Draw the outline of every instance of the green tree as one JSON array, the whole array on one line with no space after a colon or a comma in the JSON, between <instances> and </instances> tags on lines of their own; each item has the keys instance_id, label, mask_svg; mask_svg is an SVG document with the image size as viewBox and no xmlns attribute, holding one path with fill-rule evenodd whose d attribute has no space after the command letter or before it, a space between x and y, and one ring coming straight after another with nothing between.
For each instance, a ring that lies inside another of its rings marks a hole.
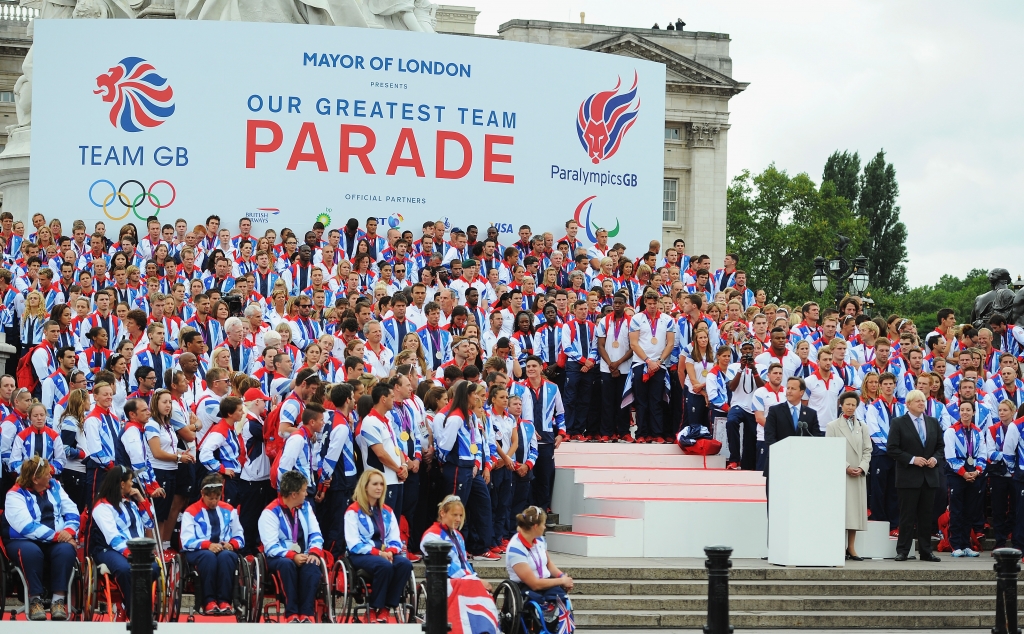
<instances>
[{"instance_id":1,"label":"green tree","mask_svg":"<svg viewBox=\"0 0 1024 634\"><path fill-rule=\"evenodd\" d=\"M852 155L845 151L841 153L837 150L826 161L822 177L823 183L830 181L835 184L837 194L848 200L851 208L854 212L860 196L860 171L861 167L859 155L856 151Z\"/></svg>"},{"instance_id":2,"label":"green tree","mask_svg":"<svg viewBox=\"0 0 1024 634\"><path fill-rule=\"evenodd\" d=\"M986 269L973 269L962 279L949 275L943 275L935 286L927 285L913 288L904 293L898 294L889 293L883 290L872 292L871 297L875 302L875 314L885 317L895 313L912 320L916 324L919 334L923 336L937 325L937 311L946 307L954 309L958 323L965 323L969 318L976 297L990 290Z\"/></svg>"},{"instance_id":3,"label":"green tree","mask_svg":"<svg viewBox=\"0 0 1024 634\"><path fill-rule=\"evenodd\" d=\"M858 203L858 214L864 220L868 234L864 255L867 256L871 288L893 293L900 293L906 290L907 233L906 226L899 219L900 208L895 204L899 191L895 170L891 163L886 163L884 150L880 150L876 156L864 166Z\"/></svg>"},{"instance_id":4,"label":"green tree","mask_svg":"<svg viewBox=\"0 0 1024 634\"><path fill-rule=\"evenodd\" d=\"M850 209L848 199L838 195L834 183L826 182L819 189L805 172L792 177L772 164L760 174L752 177L748 170L736 177L728 191L727 222L727 248L741 254L740 267L746 271L752 287L765 290L770 301L802 302L817 297L810 284L814 269L813 259L817 256L832 257L835 252L839 233L852 239L847 254L857 253L866 237L865 225Z\"/></svg>"}]
</instances>

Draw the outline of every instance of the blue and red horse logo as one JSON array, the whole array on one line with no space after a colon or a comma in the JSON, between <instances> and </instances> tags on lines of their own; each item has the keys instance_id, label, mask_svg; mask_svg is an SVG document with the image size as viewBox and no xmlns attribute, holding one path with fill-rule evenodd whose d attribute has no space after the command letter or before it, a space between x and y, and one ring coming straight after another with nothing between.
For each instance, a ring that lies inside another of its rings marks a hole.
<instances>
[{"instance_id":1,"label":"blue and red horse logo","mask_svg":"<svg viewBox=\"0 0 1024 634\"><path fill-rule=\"evenodd\" d=\"M581 104L577 121L577 130L580 141L594 164L612 157L618 149L626 133L636 120L640 106L637 90L638 77L635 71L632 87L626 92L620 94L621 78L619 78L614 89L597 93L589 97Z\"/></svg>"},{"instance_id":2,"label":"blue and red horse logo","mask_svg":"<svg viewBox=\"0 0 1024 634\"><path fill-rule=\"evenodd\" d=\"M137 57L126 57L105 73L96 78L97 89L93 94L101 94L104 102L111 103L109 118L112 125L128 132L138 132L159 126L174 113L173 90L165 78L156 73L154 66L145 60Z\"/></svg>"}]
</instances>

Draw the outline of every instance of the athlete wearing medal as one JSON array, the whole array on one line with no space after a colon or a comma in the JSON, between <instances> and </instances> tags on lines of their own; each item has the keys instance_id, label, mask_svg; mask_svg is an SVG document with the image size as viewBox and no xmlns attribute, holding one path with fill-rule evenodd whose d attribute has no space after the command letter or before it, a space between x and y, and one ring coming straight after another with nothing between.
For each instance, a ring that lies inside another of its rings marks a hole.
<instances>
[{"instance_id":1,"label":"athlete wearing medal","mask_svg":"<svg viewBox=\"0 0 1024 634\"><path fill-rule=\"evenodd\" d=\"M394 406L393 388L387 383L378 383L373 388L371 394L373 407L360 424L357 439L364 462L364 469L377 469L384 473L387 488L385 502L390 508L402 509L402 489L400 485L407 477L406 458L401 449L397 431L391 413Z\"/></svg>"},{"instance_id":2,"label":"athlete wearing medal","mask_svg":"<svg viewBox=\"0 0 1024 634\"><path fill-rule=\"evenodd\" d=\"M600 387L602 402L602 410L600 432L601 440L621 439L632 441L629 431L629 409L622 406L622 396L627 378L629 361L633 354L629 344L629 317L625 311L628 302L625 294L617 293L612 298L612 313L601 318L597 323L595 334L600 361Z\"/></svg>"},{"instance_id":3,"label":"athlete wearing medal","mask_svg":"<svg viewBox=\"0 0 1024 634\"><path fill-rule=\"evenodd\" d=\"M671 317L658 310L659 295L653 291L648 291L644 296L645 310L631 318L629 331L630 349L634 352L630 379L633 399L636 405L637 442L665 442L666 409L663 397L668 384L665 364L674 349L675 323Z\"/></svg>"},{"instance_id":4,"label":"athlete wearing medal","mask_svg":"<svg viewBox=\"0 0 1024 634\"><path fill-rule=\"evenodd\" d=\"M281 476L279 483L279 497L269 505L260 516L259 529L269 572L276 575L281 583L285 602L285 617L283 622L311 622L315 619L314 604L322 573L319 558L323 556L323 541L319 525L311 506L306 499L308 482L298 471L290 471Z\"/></svg>"}]
</instances>

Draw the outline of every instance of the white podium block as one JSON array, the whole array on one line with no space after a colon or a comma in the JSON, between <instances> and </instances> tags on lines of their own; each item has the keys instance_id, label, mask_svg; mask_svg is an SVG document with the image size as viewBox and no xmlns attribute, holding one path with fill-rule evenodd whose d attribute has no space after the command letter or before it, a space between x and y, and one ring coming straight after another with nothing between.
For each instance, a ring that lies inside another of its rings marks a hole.
<instances>
[{"instance_id":1,"label":"white podium block","mask_svg":"<svg viewBox=\"0 0 1024 634\"><path fill-rule=\"evenodd\" d=\"M897 553L896 549L897 539L889 536L890 529L888 521L869 521L867 523L867 530L856 532L855 550L859 556L872 559L894 559ZM910 552L917 553L915 539Z\"/></svg>"},{"instance_id":2,"label":"white podium block","mask_svg":"<svg viewBox=\"0 0 1024 634\"><path fill-rule=\"evenodd\" d=\"M843 566L845 562L846 536L845 523L845 462L845 438L805 437L789 437L771 446L769 450L770 463L768 514L769 518L768 560L771 564L794 566Z\"/></svg>"}]
</instances>

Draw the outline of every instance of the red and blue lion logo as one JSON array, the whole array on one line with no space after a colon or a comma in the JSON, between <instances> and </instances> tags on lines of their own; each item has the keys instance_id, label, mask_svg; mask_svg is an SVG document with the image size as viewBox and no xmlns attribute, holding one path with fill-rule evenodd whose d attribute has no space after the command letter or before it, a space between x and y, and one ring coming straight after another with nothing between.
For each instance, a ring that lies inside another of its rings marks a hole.
<instances>
[{"instance_id":1,"label":"red and blue lion logo","mask_svg":"<svg viewBox=\"0 0 1024 634\"><path fill-rule=\"evenodd\" d=\"M138 132L159 126L174 113L173 90L165 78L156 73L154 66L145 60L137 57L126 57L105 73L96 78L97 89L93 94L101 94L104 102L111 103L109 118L112 125L128 132Z\"/></svg>"},{"instance_id":2,"label":"red and blue lion logo","mask_svg":"<svg viewBox=\"0 0 1024 634\"><path fill-rule=\"evenodd\" d=\"M581 104L577 121L577 130L580 141L594 164L613 157L626 133L636 120L641 103L637 97L637 75L635 71L633 85L627 92L620 94L621 78L619 78L614 89L597 93L589 97Z\"/></svg>"}]
</instances>

